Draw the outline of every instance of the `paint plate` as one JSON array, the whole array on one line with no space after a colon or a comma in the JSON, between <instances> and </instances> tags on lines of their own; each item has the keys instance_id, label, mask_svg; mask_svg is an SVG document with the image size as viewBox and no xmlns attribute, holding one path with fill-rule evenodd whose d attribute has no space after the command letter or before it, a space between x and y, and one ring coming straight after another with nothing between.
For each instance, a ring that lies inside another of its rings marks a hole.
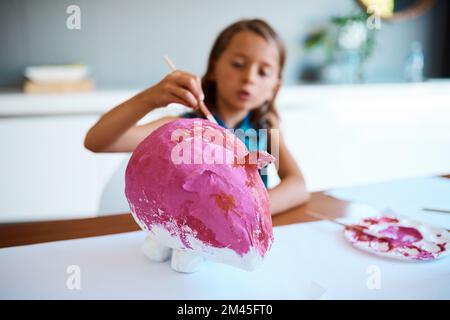
<instances>
[{"instance_id":1,"label":"paint plate","mask_svg":"<svg viewBox=\"0 0 450 320\"><path fill-rule=\"evenodd\" d=\"M347 228L344 232L345 238L356 247L374 254L391 258L412 261L428 261L443 257L448 255L450 251L450 233L444 229L433 227L417 221L390 216L381 216L362 219L356 225L365 229L371 234L367 234L361 231Z\"/></svg>"}]
</instances>

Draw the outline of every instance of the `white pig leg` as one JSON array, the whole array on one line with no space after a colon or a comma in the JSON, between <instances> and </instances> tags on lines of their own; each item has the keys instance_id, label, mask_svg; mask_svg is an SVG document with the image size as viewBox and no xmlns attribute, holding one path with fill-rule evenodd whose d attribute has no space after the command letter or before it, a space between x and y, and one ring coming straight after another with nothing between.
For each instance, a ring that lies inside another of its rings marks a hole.
<instances>
[{"instance_id":1,"label":"white pig leg","mask_svg":"<svg viewBox=\"0 0 450 320\"><path fill-rule=\"evenodd\" d=\"M201 265L204 260L204 258L196 254L193 254L183 250L173 249L171 261L171 266L175 271L183 273L192 273L198 271Z\"/></svg>"},{"instance_id":2,"label":"white pig leg","mask_svg":"<svg viewBox=\"0 0 450 320\"><path fill-rule=\"evenodd\" d=\"M166 260L170 257L172 249L160 243L156 240L150 235L148 235L145 240L141 248L142 248L143 253L150 259L157 262L162 262Z\"/></svg>"}]
</instances>

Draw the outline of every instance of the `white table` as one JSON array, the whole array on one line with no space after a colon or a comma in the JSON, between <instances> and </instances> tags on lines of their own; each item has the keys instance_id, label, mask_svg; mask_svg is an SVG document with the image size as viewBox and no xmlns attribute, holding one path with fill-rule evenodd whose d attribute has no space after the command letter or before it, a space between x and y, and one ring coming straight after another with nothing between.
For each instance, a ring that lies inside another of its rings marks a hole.
<instances>
[{"instance_id":1,"label":"white table","mask_svg":"<svg viewBox=\"0 0 450 320\"><path fill-rule=\"evenodd\" d=\"M320 221L274 228L275 242L269 255L260 268L253 272L244 271L225 265L209 262L196 274L180 274L171 269L169 263L157 263L149 261L140 251L140 244L145 236L141 231L123 234L0 249L0 299L7 299L170 299L450 299L450 258L428 262L405 262L376 257L352 247L344 238L340 227L326 221ZM74 273L68 274L67 269L74 265L79 267L81 289L68 289L66 282Z\"/></svg>"}]
</instances>

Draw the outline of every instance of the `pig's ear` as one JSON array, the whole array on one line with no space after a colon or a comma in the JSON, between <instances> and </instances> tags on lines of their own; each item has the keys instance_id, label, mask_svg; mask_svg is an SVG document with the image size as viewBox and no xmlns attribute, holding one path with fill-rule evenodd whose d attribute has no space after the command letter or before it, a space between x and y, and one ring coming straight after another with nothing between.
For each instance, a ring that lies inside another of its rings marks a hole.
<instances>
[{"instance_id":1,"label":"pig's ear","mask_svg":"<svg viewBox=\"0 0 450 320\"><path fill-rule=\"evenodd\" d=\"M265 151L258 151L254 152L250 152L252 153L250 154L255 153L257 154L257 168L260 169L261 169L269 164L274 162L275 161L275 157Z\"/></svg>"},{"instance_id":2,"label":"pig's ear","mask_svg":"<svg viewBox=\"0 0 450 320\"><path fill-rule=\"evenodd\" d=\"M250 152L243 158L239 161L238 159L237 163L242 164L249 165L253 165L257 167L257 169L261 169L267 165L275 161L275 157L274 157L267 152L265 151L254 151Z\"/></svg>"}]
</instances>

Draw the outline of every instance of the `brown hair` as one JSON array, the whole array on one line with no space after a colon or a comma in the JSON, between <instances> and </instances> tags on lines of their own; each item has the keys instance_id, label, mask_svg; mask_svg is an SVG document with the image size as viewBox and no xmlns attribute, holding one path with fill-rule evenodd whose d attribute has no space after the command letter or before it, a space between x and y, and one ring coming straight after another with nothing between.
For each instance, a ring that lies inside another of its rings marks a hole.
<instances>
[{"instance_id":1,"label":"brown hair","mask_svg":"<svg viewBox=\"0 0 450 320\"><path fill-rule=\"evenodd\" d=\"M246 19L235 22L222 31L217 38L210 53L207 70L202 79L202 88L205 94L205 103L212 112L216 111L216 81L210 80L210 76L213 71L214 63L218 60L229 44L234 36L239 32L244 31L250 31L262 37L267 41L276 45L279 53L279 72L278 76L280 80L285 61L286 53L284 44L281 38L267 22L259 19ZM250 117L252 125L256 128L267 128L268 126L263 122L263 118L268 112L272 112L277 118L279 117L275 107L274 101L279 90L277 90L272 99L260 107L251 111Z\"/></svg>"}]
</instances>

